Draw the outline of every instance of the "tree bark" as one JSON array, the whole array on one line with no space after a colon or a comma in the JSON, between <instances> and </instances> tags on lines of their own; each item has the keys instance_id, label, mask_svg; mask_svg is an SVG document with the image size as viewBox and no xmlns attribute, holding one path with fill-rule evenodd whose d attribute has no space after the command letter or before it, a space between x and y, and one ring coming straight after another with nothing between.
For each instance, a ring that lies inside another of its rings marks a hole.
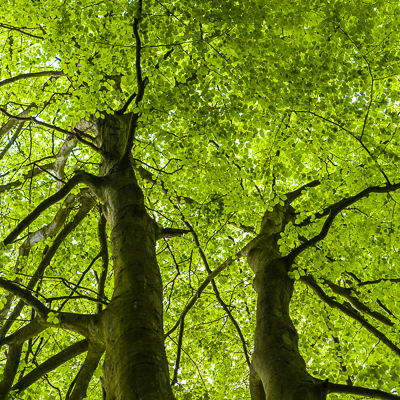
<instances>
[{"instance_id":1,"label":"tree bark","mask_svg":"<svg viewBox=\"0 0 400 400\"><path fill-rule=\"evenodd\" d=\"M260 233L252 243L248 255L248 261L255 274L254 288L258 295L254 350L250 374L250 387L252 400L321 400L326 399L326 386L323 382L312 377L306 370L306 365L298 350L298 335L289 315L289 306L293 291L294 282L288 275L290 268L287 261L279 252L278 240L287 223L291 220L294 211L290 205L284 206L277 205L272 212L266 212L263 219Z\"/></svg>"},{"instance_id":2,"label":"tree bark","mask_svg":"<svg viewBox=\"0 0 400 400\"><path fill-rule=\"evenodd\" d=\"M103 207L103 211L111 231L110 238L114 279L114 291L110 304L101 314L102 325L106 350L105 360L103 368L104 376L102 381L107 400L165 400L174 399L170 385L168 365L164 345L163 332L162 282L155 251L157 224L147 213L144 204L144 196L137 182L132 163L121 165L116 162L122 154L126 138L127 126L121 118L109 117L102 127L102 148L106 155L102 163L101 171L104 175L97 188Z\"/></svg>"}]
</instances>

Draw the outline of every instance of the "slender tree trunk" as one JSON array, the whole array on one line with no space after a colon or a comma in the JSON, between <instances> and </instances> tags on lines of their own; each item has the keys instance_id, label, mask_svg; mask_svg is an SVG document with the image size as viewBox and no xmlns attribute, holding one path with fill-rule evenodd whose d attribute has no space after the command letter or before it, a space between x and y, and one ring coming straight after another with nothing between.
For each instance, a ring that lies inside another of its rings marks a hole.
<instances>
[{"instance_id":1,"label":"slender tree trunk","mask_svg":"<svg viewBox=\"0 0 400 400\"><path fill-rule=\"evenodd\" d=\"M254 241L248 255L249 264L255 273L254 288L258 295L255 337L255 343L251 369L250 386L252 400L321 400L326 399L326 390L323 382L317 380L307 373L305 363L298 350L298 335L289 315L289 306L293 291L293 280L288 276L289 266L279 252L278 240L282 231L291 218L292 210L290 206L286 207L276 206L273 212L267 212L264 217L260 234Z\"/></svg>"},{"instance_id":2,"label":"slender tree trunk","mask_svg":"<svg viewBox=\"0 0 400 400\"><path fill-rule=\"evenodd\" d=\"M103 386L106 393L106 400L170 400L174 399L170 385L168 366L164 345L163 334L162 283L155 252L157 223L146 213L143 194L138 184L131 163L122 167L115 164L122 153L127 126L111 116L103 128L103 148L109 153L102 166L104 175L101 179L98 188L104 212L111 230L110 237L114 279L114 291L111 302L101 315L106 351L104 366Z\"/></svg>"}]
</instances>

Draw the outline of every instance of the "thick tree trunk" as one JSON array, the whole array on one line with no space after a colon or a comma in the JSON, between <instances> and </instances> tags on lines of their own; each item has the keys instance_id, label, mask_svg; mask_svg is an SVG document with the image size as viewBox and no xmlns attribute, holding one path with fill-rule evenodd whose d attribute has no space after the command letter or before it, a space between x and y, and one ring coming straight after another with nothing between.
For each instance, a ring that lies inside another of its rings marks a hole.
<instances>
[{"instance_id":1,"label":"thick tree trunk","mask_svg":"<svg viewBox=\"0 0 400 400\"><path fill-rule=\"evenodd\" d=\"M285 259L280 255L277 241L286 224L291 218L292 210L290 206L286 207L276 206L273 212L267 212L264 216L260 234L253 242L248 254L248 262L255 273L254 288L258 295L254 353L253 354L250 383L251 396L252 400L321 400L326 399L326 390L323 382L317 380L307 373L305 363L299 352L298 345L298 335L289 315L289 306L293 291L293 280L289 278L288 274L290 266L286 264Z\"/></svg>"},{"instance_id":2,"label":"thick tree trunk","mask_svg":"<svg viewBox=\"0 0 400 400\"><path fill-rule=\"evenodd\" d=\"M131 164L117 167L113 162L120 157L126 133L126 125L118 123L117 119L112 119L102 133L107 135L103 143L111 143L103 147L110 157L103 162L102 168L105 175L101 179L99 190L104 212L111 230L111 245L114 279L114 291L111 302L101 315L106 351L104 366L103 386L106 394L106 400L168 400L174 398L170 387L168 365L164 346L163 331L162 282L155 251L157 225L145 210L143 194L138 184Z\"/></svg>"}]
</instances>

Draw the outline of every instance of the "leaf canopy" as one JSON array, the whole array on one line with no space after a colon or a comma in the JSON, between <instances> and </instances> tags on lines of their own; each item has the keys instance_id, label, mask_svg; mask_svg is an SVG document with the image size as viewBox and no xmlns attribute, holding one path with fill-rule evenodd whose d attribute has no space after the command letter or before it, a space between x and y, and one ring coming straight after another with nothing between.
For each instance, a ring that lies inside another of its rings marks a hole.
<instances>
[{"instance_id":1,"label":"leaf canopy","mask_svg":"<svg viewBox=\"0 0 400 400\"><path fill-rule=\"evenodd\" d=\"M1 119L0 152L1 234L5 239L18 223L80 170L98 175L101 155L86 143L96 143L94 121L120 111L137 90L138 44L132 25L138 17L141 44L140 67L148 81L142 102L132 102L125 111L139 113L132 154L148 212L160 226L195 230L199 243L190 235L159 241L156 249L164 286L164 332L174 327L186 305L212 270L240 251L260 229L264 213L284 204L289 193L310 182L317 181L292 202L296 216L281 235L279 252L286 255L320 233L332 206L369 188L398 184L400 151L399 116L399 8L397 2L378 1L232 1L144 1L140 11L140 1L35 1L7 0L0 5L1 74L0 89ZM299 349L312 376L343 384L350 380L356 385L394 393L399 383L399 358L372 332L342 310L353 309L393 343L399 342L399 193L395 191L368 194L339 212L323 240L299 253L290 273L296 282L290 312L299 336ZM257 297L252 287L253 272L242 258L215 277L219 295L208 285L186 316L179 372L174 392L177 399L250 398L248 386L249 371L243 347L252 355ZM99 277L102 271L98 233L99 207L98 201L78 225L82 187L77 185L66 199L47 208L18 239L1 251L1 277L25 287L65 227L71 226L71 234L62 239L32 294L53 310L94 315ZM56 311L47 315L48 328L23 344L24 357L17 368L20 378L79 339L77 334L61 328ZM81 354L46 375L16 398L58 398L59 393L66 393L84 358ZM166 337L165 343L172 377L180 332L178 328ZM2 318L9 319L17 300L1 289ZM34 314L26 306L8 332L9 336L26 325ZM97 369L88 391L88 398L101 399ZM113 292L112 270L108 274L103 297L110 300ZM310 274L326 296L315 294L307 278ZM329 399L353 399L351 394L331 394ZM386 316L386 323L376 322L373 312ZM371 311L366 316L354 297ZM242 340L229 314L233 316L243 335Z\"/></svg>"}]
</instances>

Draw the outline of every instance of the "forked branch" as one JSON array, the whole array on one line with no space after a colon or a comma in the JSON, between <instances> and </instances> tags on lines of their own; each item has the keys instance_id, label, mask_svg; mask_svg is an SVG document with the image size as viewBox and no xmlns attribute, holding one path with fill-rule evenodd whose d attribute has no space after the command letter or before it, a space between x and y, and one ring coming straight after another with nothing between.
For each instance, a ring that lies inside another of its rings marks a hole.
<instances>
[{"instance_id":1,"label":"forked branch","mask_svg":"<svg viewBox=\"0 0 400 400\"><path fill-rule=\"evenodd\" d=\"M359 200L368 196L373 193L387 193L395 191L400 188L400 183L382 186L376 186L370 187L353 196L343 199L327 208L321 212L314 215L316 219L318 219L328 215L319 234L305 242L290 252L285 258L292 264L296 257L305 250L322 240L326 237L335 218L339 213ZM311 216L306 219L295 226L303 226L311 224Z\"/></svg>"}]
</instances>

